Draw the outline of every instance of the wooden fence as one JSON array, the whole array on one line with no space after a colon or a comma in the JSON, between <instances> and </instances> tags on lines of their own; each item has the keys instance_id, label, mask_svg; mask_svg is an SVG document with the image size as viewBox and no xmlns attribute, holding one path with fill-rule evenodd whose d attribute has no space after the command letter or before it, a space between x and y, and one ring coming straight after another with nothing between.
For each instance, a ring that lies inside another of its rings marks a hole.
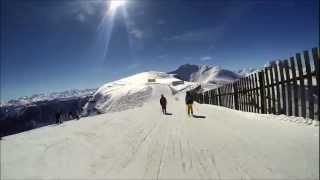
<instances>
[{"instance_id":1,"label":"wooden fence","mask_svg":"<svg viewBox=\"0 0 320 180\"><path fill-rule=\"evenodd\" d=\"M267 114L285 114L289 116L296 116L319 120L319 76L320 48L313 48L311 52L305 50L302 54L298 53L295 56L288 59L276 61L272 62L269 67L265 67L264 69L249 75L227 85L208 91L195 94L195 100L200 103L216 105L243 111Z\"/></svg>"}]
</instances>

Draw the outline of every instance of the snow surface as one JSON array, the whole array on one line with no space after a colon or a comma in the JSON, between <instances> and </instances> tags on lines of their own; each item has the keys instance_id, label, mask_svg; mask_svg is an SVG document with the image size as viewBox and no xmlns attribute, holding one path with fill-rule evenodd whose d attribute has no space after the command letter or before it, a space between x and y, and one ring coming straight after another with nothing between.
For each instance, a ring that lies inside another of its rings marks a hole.
<instances>
[{"instance_id":1,"label":"snow surface","mask_svg":"<svg viewBox=\"0 0 320 180\"><path fill-rule=\"evenodd\" d=\"M298 119L300 123L288 122L293 118L285 116L263 115L242 112L220 107L209 105L194 104L195 113L207 118L191 118L187 116L184 102L185 88L190 85L181 86L174 91L168 86L169 76L163 79L164 83L143 85L140 90L133 86L134 92L145 92L143 88L152 88L150 97L140 105L134 107L129 103L129 108L125 110L82 118L78 121L70 121L58 126L54 125L6 137L1 140L1 179L114 179L118 178L133 179L175 179L197 179L201 178L222 179L315 179L319 178L319 128L302 122L303 118ZM113 88L120 88L124 93L128 92L125 86L130 86L130 83L122 86L121 82L134 82L129 78L105 86L99 89L103 95L111 94L111 98L118 97ZM163 115L160 110L159 99L160 94L164 94L168 101L168 111L173 115ZM139 74L148 78L150 74ZM113 107L123 108L124 104ZM107 103L101 100L102 107Z\"/></svg>"}]
</instances>

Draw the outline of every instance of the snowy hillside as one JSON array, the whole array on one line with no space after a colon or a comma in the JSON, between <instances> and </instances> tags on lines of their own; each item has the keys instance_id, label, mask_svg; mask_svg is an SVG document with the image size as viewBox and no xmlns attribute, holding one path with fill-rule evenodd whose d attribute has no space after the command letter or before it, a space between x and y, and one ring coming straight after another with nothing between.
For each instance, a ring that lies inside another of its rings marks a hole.
<instances>
[{"instance_id":1,"label":"snowy hillside","mask_svg":"<svg viewBox=\"0 0 320 180\"><path fill-rule=\"evenodd\" d=\"M222 84L229 83L238 79L242 76L234 72L224 69L219 68L218 66L204 65L194 65L186 64L181 66L176 70L171 72L169 72L169 74L173 74L178 78L187 81L195 82L199 82L205 84Z\"/></svg>"},{"instance_id":2,"label":"snowy hillside","mask_svg":"<svg viewBox=\"0 0 320 180\"><path fill-rule=\"evenodd\" d=\"M157 93L154 88L163 88L167 91L174 91L176 92L192 86L194 85L194 83L184 82L184 84L173 86L172 82L180 80L171 75L161 72L150 71L141 73L125 78L112 82L106 84L99 88L93 96L93 98L85 105L84 110L84 115L89 115L99 113L112 112L121 111L135 107L142 106L144 102L148 101L150 98L154 97L159 98L161 94ZM148 82L148 80L153 80L156 82Z\"/></svg>"},{"instance_id":3,"label":"snowy hillside","mask_svg":"<svg viewBox=\"0 0 320 180\"><path fill-rule=\"evenodd\" d=\"M91 95L97 90L95 89L84 89L82 90L75 89L71 90L67 90L62 92L55 92L48 94L40 93L42 94L37 94L30 96L21 97L17 99L11 100L6 103L1 104L1 106L19 106L34 103L40 101L48 101L56 99L61 99L77 97L82 97Z\"/></svg>"}]
</instances>

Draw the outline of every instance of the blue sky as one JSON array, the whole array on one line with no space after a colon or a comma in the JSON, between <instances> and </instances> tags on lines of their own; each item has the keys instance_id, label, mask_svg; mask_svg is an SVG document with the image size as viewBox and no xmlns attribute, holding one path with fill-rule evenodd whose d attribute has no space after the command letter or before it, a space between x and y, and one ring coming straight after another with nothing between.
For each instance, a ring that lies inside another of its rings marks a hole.
<instances>
[{"instance_id":1,"label":"blue sky","mask_svg":"<svg viewBox=\"0 0 320 180\"><path fill-rule=\"evenodd\" d=\"M37 93L46 93L66 90L98 87L106 82L118 79L141 71L154 70L169 72L184 63L218 65L226 69L237 70L243 68L262 66L271 60L286 58L298 52L318 46L319 42L319 4L318 0L258 0L227 1L216 0L127 0L126 4L111 13L108 2L99 0L1 0L1 101Z\"/></svg>"}]
</instances>

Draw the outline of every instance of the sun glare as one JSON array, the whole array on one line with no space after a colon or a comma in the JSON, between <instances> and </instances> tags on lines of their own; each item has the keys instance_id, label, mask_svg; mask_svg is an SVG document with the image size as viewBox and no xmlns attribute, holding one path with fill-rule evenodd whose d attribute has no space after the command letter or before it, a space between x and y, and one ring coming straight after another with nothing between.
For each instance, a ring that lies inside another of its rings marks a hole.
<instances>
[{"instance_id":1,"label":"sun glare","mask_svg":"<svg viewBox=\"0 0 320 180\"><path fill-rule=\"evenodd\" d=\"M124 0L111 0L109 5L110 11L114 11L120 7L125 5L126 3L126 1Z\"/></svg>"}]
</instances>

